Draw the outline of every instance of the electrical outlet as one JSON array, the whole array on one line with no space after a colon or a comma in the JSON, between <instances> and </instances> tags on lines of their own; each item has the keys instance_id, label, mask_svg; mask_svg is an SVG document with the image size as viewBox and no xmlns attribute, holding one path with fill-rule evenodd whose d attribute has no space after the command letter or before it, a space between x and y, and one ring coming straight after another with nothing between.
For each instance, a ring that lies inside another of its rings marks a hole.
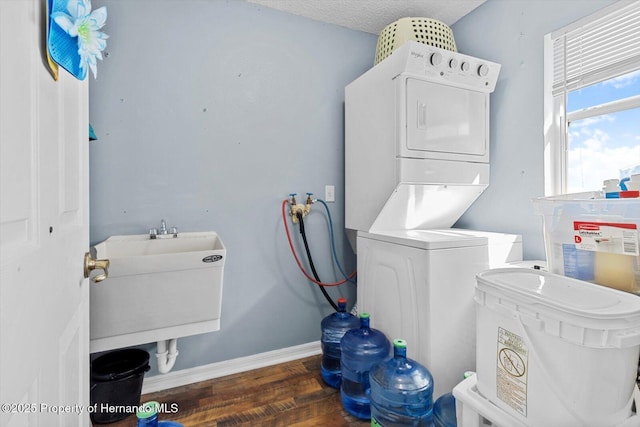
<instances>
[{"instance_id":1,"label":"electrical outlet","mask_svg":"<svg viewBox=\"0 0 640 427\"><path fill-rule=\"evenodd\" d=\"M328 202L335 202L335 186L333 185L326 185L325 188L325 201Z\"/></svg>"}]
</instances>

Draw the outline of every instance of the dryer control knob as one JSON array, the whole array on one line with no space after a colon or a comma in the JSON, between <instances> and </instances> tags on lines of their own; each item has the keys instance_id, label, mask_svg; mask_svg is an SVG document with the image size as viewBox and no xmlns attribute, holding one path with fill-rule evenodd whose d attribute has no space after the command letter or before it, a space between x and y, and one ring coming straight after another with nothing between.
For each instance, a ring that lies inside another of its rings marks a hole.
<instances>
[{"instance_id":1,"label":"dryer control knob","mask_svg":"<svg viewBox=\"0 0 640 427\"><path fill-rule=\"evenodd\" d=\"M431 64L435 66L440 65L442 61L442 56L440 53L436 52L431 55L430 60Z\"/></svg>"},{"instance_id":2,"label":"dryer control knob","mask_svg":"<svg viewBox=\"0 0 640 427\"><path fill-rule=\"evenodd\" d=\"M449 67L452 69L456 69L458 66L458 60L454 58L452 58L449 62Z\"/></svg>"},{"instance_id":3,"label":"dryer control knob","mask_svg":"<svg viewBox=\"0 0 640 427\"><path fill-rule=\"evenodd\" d=\"M461 66L461 70L465 72L469 70L470 66L468 62L462 62Z\"/></svg>"},{"instance_id":4,"label":"dryer control knob","mask_svg":"<svg viewBox=\"0 0 640 427\"><path fill-rule=\"evenodd\" d=\"M477 72L480 77L486 77L489 72L489 67L485 64L483 64L479 66Z\"/></svg>"}]
</instances>

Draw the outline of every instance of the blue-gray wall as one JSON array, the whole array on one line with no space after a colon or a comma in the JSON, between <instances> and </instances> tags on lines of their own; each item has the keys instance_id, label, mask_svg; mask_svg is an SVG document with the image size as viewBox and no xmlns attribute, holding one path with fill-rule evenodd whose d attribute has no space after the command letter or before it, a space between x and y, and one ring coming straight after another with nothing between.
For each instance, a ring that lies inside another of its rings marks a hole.
<instances>
[{"instance_id":1,"label":"blue-gray wall","mask_svg":"<svg viewBox=\"0 0 640 427\"><path fill-rule=\"evenodd\" d=\"M452 26L458 50L463 53L500 63L502 67L496 90L491 97L491 174L489 187L458 222L456 226L464 228L522 234L525 259L545 259L541 217L534 214L531 199L544 196L543 129L543 77L544 63L543 36L560 28L612 3L612 0L489 0Z\"/></svg>"},{"instance_id":2,"label":"blue-gray wall","mask_svg":"<svg viewBox=\"0 0 640 427\"><path fill-rule=\"evenodd\" d=\"M318 289L301 275L290 253L281 218L281 201L295 191L303 201L305 191L324 199L324 185L336 185L336 203L330 204L339 259L350 273L355 267L355 257L343 233L344 141L344 87L373 65L377 36L294 16L237 0L95 0L92 7L107 6L108 57L99 63L97 81L90 77L90 121L99 139L91 144L91 240L94 244L112 235L147 233L150 227L157 227L162 218L182 231L218 231L227 248L220 331L179 339L179 355L174 371L320 340L320 320L332 310ZM305 221L309 242L321 280L332 282L342 277L332 266L328 222L323 206L317 203ZM344 295L352 303L355 299L355 285L349 284L327 290L333 298ZM297 226L292 229L298 252L305 259ZM157 373L153 356L150 375ZM154 355L155 344L146 347Z\"/></svg>"},{"instance_id":3,"label":"blue-gray wall","mask_svg":"<svg viewBox=\"0 0 640 427\"><path fill-rule=\"evenodd\" d=\"M319 320L331 311L318 290L302 277L289 252L280 216L280 204L289 192L312 192L322 198L325 184L336 185L336 203L331 205L339 256L349 272L355 267L355 259L343 233L343 87L372 66L377 36L322 23L235 0L94 0L94 8L107 4L108 57L98 64L98 80L90 80L90 120L100 140L91 144L91 239L94 244L111 235L145 233L163 218L183 231L213 230L219 232L228 249L222 310L222 328L217 332L180 339L177 370L319 340ZM543 195L543 35L610 4L612 0L490 0L452 26L459 51L503 64L497 88L491 99L491 185L456 225L466 228L523 234L526 258L544 258L541 220L533 214L531 199ZM307 221L309 238L321 279L332 280L340 276L331 266L326 215L318 203ZM344 285L328 292L355 299L354 285ZM304 253L296 235L299 253Z\"/></svg>"}]
</instances>

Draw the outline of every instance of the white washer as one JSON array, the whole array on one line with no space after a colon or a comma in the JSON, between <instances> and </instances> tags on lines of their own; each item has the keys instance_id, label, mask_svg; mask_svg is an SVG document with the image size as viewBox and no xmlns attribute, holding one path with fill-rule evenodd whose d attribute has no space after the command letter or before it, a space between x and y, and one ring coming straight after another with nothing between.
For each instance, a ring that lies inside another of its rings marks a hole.
<instances>
[{"instance_id":1,"label":"white washer","mask_svg":"<svg viewBox=\"0 0 640 427\"><path fill-rule=\"evenodd\" d=\"M408 341L408 356L427 367L434 377L434 398L452 390L455 385L461 382L464 371L475 370L476 348L476 317L474 297L476 274L487 269L522 260L522 244L520 236L455 229L438 230L399 230L382 234L358 232L358 311L370 313L372 326L384 332L389 339L402 338Z\"/></svg>"}]
</instances>

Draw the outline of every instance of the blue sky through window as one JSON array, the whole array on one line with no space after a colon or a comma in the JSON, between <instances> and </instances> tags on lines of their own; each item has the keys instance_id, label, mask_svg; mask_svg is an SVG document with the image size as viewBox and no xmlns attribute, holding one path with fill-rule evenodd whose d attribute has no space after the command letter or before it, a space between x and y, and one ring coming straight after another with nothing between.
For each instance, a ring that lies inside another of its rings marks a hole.
<instances>
[{"instance_id":1,"label":"blue sky through window","mask_svg":"<svg viewBox=\"0 0 640 427\"><path fill-rule=\"evenodd\" d=\"M600 190L604 179L624 177L631 173L640 173L640 108L626 110L597 116L571 122L569 126L568 167L567 192L592 191ZM626 98L640 94L640 69L638 71L568 93L567 111L572 112Z\"/></svg>"},{"instance_id":2,"label":"blue sky through window","mask_svg":"<svg viewBox=\"0 0 640 427\"><path fill-rule=\"evenodd\" d=\"M635 95L640 95L640 70L618 77L574 91L570 92L567 102L567 111L571 112L596 105L602 104Z\"/></svg>"}]
</instances>

